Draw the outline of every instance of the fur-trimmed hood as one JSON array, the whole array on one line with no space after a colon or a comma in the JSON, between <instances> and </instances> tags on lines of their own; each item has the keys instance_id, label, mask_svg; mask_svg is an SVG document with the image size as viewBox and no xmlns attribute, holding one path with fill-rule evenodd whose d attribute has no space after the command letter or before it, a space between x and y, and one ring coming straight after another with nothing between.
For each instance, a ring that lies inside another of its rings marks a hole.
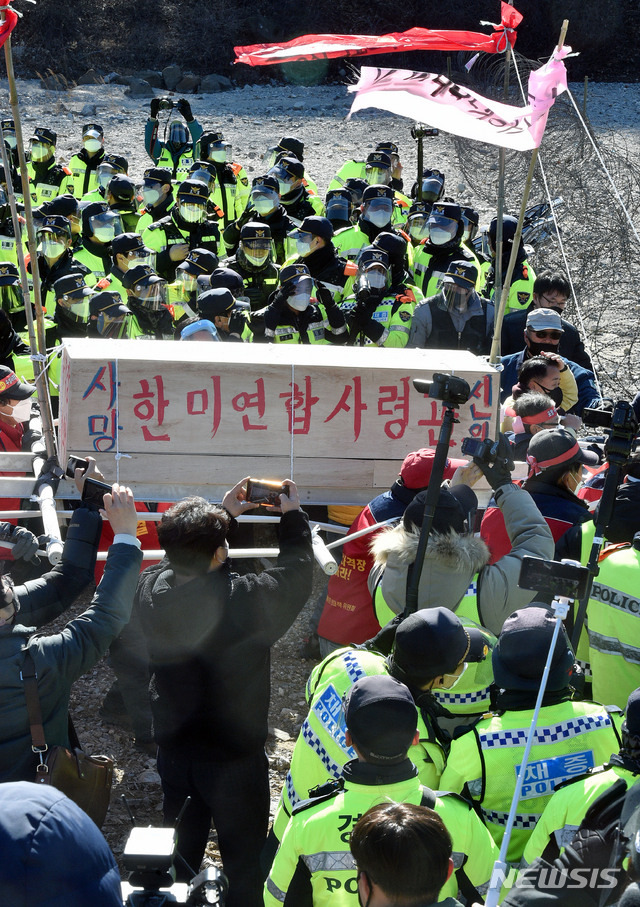
<instances>
[{"instance_id":1,"label":"fur-trimmed hood","mask_svg":"<svg viewBox=\"0 0 640 907\"><path fill-rule=\"evenodd\" d=\"M463 535L451 531L444 534L434 533L430 535L420 580L418 602L418 608L441 606L455 609L467 590L473 578L489 561L489 549L482 539L469 535ZM419 529L408 530L401 524L393 529L382 532L373 542L371 548L375 561L373 575L377 577L382 569L381 592L388 606L396 613L400 613L405 607L408 568L415 560L419 539Z\"/></svg>"}]
</instances>

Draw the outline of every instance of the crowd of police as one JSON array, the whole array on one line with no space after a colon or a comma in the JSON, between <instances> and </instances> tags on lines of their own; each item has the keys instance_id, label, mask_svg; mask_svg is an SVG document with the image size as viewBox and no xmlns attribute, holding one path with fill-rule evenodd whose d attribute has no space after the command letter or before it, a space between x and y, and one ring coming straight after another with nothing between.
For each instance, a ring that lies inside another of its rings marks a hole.
<instances>
[{"instance_id":1,"label":"crowd of police","mask_svg":"<svg viewBox=\"0 0 640 907\"><path fill-rule=\"evenodd\" d=\"M227 570L227 534L248 504L244 480L228 493L221 510L194 498L163 516L158 538L169 559L140 575L131 622L119 637L122 704L131 714L147 714L157 744L166 822L174 821L187 794L192 798L178 828L178 846L197 871L213 818L230 883L229 904L386 904L392 870L357 861L360 819L381 801L399 801L439 815L438 835L452 867L423 891L402 890L406 907L460 896L468 905L484 897L501 843L555 624L548 600L518 586L519 567L525 554L549 560L569 552L586 564L595 530L593 515L608 465L601 451L577 437L583 410L600 402L589 355L563 311L571 290L564 275L545 271L536 276L520 245L503 328L503 430L493 458L448 463L420 578L416 613L404 615L435 453L425 449L408 455L392 488L359 513L341 513L339 520L357 530L393 516L399 525L375 532L374 547L346 548L315 619L322 657L305 690L308 707L268 840L268 771L265 757L269 647L290 625L310 592L311 550L308 526L295 492L282 505L281 560L273 572L239 579ZM37 257L50 347L67 337L225 342L258 342L490 350L494 320L496 220L482 245L475 242L479 215L445 195L445 174L429 168L414 185L404 186L399 148L385 141L364 159L345 162L323 198L305 166L303 144L289 135L264 154L264 173L250 182L219 131L205 132L181 98L160 137L160 99L152 100L144 142L152 163L141 182L129 176L126 158L105 151L103 128L95 122L83 126L83 147L64 167L55 162L55 132L38 126L31 137L28 168L38 244ZM640 565L640 460L634 453L624 469L576 657L564 628L557 639L507 856L512 866L503 897L521 861L533 865L562 851L598 794L620 778L630 786L640 772L640 641L636 635ZM0 437L4 449L20 449L32 388L20 380L30 372L23 297L19 287L16 232L6 204L1 208ZM18 663L15 620L21 595L4 583L0 635ZM11 172L2 174L4 196L21 194L13 122L2 121ZM471 486L484 474L494 495L475 538L477 500ZM517 223L507 216L503 225L503 274L511 252ZM12 756L0 769L4 781L25 780ZM514 457L529 462L525 483L510 481Z\"/></svg>"}]
</instances>

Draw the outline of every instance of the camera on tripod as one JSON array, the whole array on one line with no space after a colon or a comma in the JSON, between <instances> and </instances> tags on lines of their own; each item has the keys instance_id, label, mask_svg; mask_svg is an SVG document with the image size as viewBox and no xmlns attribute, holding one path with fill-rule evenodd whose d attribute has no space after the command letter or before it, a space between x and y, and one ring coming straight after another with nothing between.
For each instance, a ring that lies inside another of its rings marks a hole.
<instances>
[{"instance_id":1,"label":"camera on tripod","mask_svg":"<svg viewBox=\"0 0 640 907\"><path fill-rule=\"evenodd\" d=\"M442 401L446 406L459 407L468 401L472 390L466 380L457 376L440 373L434 373L431 381L423 379L413 379L414 386L417 391L431 398Z\"/></svg>"},{"instance_id":2,"label":"camera on tripod","mask_svg":"<svg viewBox=\"0 0 640 907\"><path fill-rule=\"evenodd\" d=\"M122 883L123 904L127 907L161 907L166 904L211 905L224 905L229 884L223 872L216 867L209 867L198 874L188 883L176 882L174 864L176 856L176 828L134 827L126 842L122 858L125 869L130 871L130 878Z\"/></svg>"},{"instance_id":3,"label":"camera on tripod","mask_svg":"<svg viewBox=\"0 0 640 907\"><path fill-rule=\"evenodd\" d=\"M411 136L416 140L426 137L434 137L439 135L439 130L436 128L426 126L423 124L418 123L411 128Z\"/></svg>"},{"instance_id":4,"label":"camera on tripod","mask_svg":"<svg viewBox=\"0 0 640 907\"><path fill-rule=\"evenodd\" d=\"M632 407L627 401L618 401L614 405L612 401L606 406L591 408L585 408L582 415L584 425L590 427L599 427L604 429L608 437L605 446L605 452L608 460L615 456L626 461L630 453L638 432L638 422Z\"/></svg>"}]
</instances>

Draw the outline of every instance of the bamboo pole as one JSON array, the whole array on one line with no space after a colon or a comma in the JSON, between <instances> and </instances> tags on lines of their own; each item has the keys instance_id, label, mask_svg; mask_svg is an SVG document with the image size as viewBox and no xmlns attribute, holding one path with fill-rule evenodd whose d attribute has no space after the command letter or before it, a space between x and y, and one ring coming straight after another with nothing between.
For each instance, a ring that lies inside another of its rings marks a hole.
<instances>
[{"instance_id":1,"label":"bamboo pole","mask_svg":"<svg viewBox=\"0 0 640 907\"><path fill-rule=\"evenodd\" d=\"M515 267L518 249L520 244L524 219L533 177L538 158L539 148L534 148L532 154L523 194L517 226L513 241L510 257L498 309L495 314L494 334L490 354L490 363L496 365L500 360L500 337L511 281ZM568 21L564 19L557 47L558 51L562 48L568 27Z\"/></svg>"},{"instance_id":2,"label":"bamboo pole","mask_svg":"<svg viewBox=\"0 0 640 907\"><path fill-rule=\"evenodd\" d=\"M10 105L15 127L21 181L23 193L29 253L32 267L33 291L33 302L36 314L35 331L34 327L23 253L18 233L16 237L16 247L20 264L22 286L34 368L34 372L43 425L43 436L48 457L55 456L57 452L47 374L44 364L46 353L46 342L40 283L37 261L37 251L26 159L24 151L22 131L11 48L11 35L4 43L5 61L9 86Z\"/></svg>"}]
</instances>

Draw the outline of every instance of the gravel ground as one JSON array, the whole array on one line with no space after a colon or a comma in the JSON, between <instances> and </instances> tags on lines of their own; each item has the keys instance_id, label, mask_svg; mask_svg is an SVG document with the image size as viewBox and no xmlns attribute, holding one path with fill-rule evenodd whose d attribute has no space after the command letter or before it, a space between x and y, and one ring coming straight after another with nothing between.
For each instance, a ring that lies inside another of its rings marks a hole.
<instances>
[{"instance_id":1,"label":"gravel ground","mask_svg":"<svg viewBox=\"0 0 640 907\"><path fill-rule=\"evenodd\" d=\"M262 151L288 133L301 137L306 145L305 165L323 191L344 159L368 153L380 139L393 139L400 145L408 184L416 170L415 144L410 137L410 121L382 112L368 111L346 121L350 98L343 85L308 88L273 86L247 87L220 94L189 97L195 115L206 128L222 128L226 139L233 143L233 159L244 164L250 177L260 173ZM123 86L108 85L57 92L43 91L37 82L19 82L19 97L25 138L34 125L46 125L58 131L58 159L65 162L80 146L82 123L95 118L104 125L106 149L128 156L131 176L140 178L149 161L143 149L143 133L149 102L126 98ZM101 723L97 711L113 676L104 660L73 688L73 714L81 740L88 751L108 753L118 761L111 809L104 831L113 850L119 857L126 839L129 819L119 797L125 793L139 824L161 824L161 792L153 760L135 750L129 733ZM274 647L269 741L272 804L275 808L294 741L305 712L303 687L313 663L299 658L299 649L307 628L309 604L286 636ZM587 110L595 130L617 130L637 146L640 84L590 84ZM464 203L475 202L457 174L456 157L450 136L442 135L430 140L425 151L425 164L446 171L448 190ZM6 83L0 82L0 111L9 111ZM582 84L573 88L578 102L582 103ZM217 855L213 837L209 855ZM323 578L316 576L316 595ZM490 217L492 212L480 209L483 217Z\"/></svg>"}]
</instances>

